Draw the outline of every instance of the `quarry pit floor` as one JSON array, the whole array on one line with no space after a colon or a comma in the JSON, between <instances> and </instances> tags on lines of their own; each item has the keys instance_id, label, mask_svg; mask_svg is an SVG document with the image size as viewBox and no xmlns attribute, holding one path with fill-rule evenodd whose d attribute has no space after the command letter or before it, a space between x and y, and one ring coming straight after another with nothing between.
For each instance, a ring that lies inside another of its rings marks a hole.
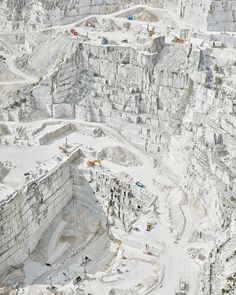
<instances>
[{"instance_id":1,"label":"quarry pit floor","mask_svg":"<svg viewBox=\"0 0 236 295\"><path fill-rule=\"evenodd\" d=\"M129 142L116 130L102 124L81 122L74 120L46 120L29 123L19 123L3 122L9 131L4 137L5 143L1 145L0 162L10 162L8 173L2 178L1 189L5 194L17 188L24 183L26 175L30 177L44 173L55 167L66 156L59 147L67 144L71 149L80 147L85 156L77 161L78 166L85 166L84 162L90 155L101 155L101 167L85 168L107 171L116 175L125 175L132 186L138 181L145 185L145 190L150 196L150 200L146 200L146 205L127 232L123 230L116 224L111 224L109 231L106 230L107 215L101 207L87 184L82 185L80 196L76 195L48 227L44 233L36 248L22 267L20 273L12 273L8 278L10 282L15 284L23 281L20 294L30 295L41 294L52 294L51 285L55 286L58 291L70 292L78 290L84 294L133 294L159 294L164 295L174 294L179 288L180 281L186 282L190 294L198 294L199 286L197 285L200 267L203 262L199 257L206 257L209 253L212 244L202 237L196 235L206 216L205 210L198 199L184 190L181 186L181 180L165 167L159 168L152 157ZM82 276L82 281L76 285L74 280L78 276ZM152 231L146 231L146 226L149 221L152 225ZM87 256L89 260L85 267L84 260ZM83 194L83 201L79 200Z\"/></svg>"}]
</instances>

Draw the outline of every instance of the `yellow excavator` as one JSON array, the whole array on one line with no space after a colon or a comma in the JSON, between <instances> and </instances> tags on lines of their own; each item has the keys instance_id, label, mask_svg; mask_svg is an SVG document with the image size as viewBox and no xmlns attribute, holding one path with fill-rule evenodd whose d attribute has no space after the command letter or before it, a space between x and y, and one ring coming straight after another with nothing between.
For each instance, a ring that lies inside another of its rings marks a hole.
<instances>
[{"instance_id":1,"label":"yellow excavator","mask_svg":"<svg viewBox=\"0 0 236 295\"><path fill-rule=\"evenodd\" d=\"M97 166L101 166L101 161L99 160L89 160L85 161L86 166L89 167L93 167L97 165Z\"/></svg>"},{"instance_id":2,"label":"yellow excavator","mask_svg":"<svg viewBox=\"0 0 236 295\"><path fill-rule=\"evenodd\" d=\"M173 40L172 39L172 43L177 43L181 44L185 43L185 40L181 38L175 36Z\"/></svg>"}]
</instances>

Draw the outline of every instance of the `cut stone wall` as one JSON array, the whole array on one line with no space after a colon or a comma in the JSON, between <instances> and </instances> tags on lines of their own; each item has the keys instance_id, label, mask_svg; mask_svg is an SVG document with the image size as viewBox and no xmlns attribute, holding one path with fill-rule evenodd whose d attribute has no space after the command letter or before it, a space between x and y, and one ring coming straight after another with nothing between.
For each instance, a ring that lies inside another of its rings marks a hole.
<instances>
[{"instance_id":1,"label":"cut stone wall","mask_svg":"<svg viewBox=\"0 0 236 295\"><path fill-rule=\"evenodd\" d=\"M118 127L132 136L135 130L137 145L142 144L143 149L155 153L168 143L168 137L180 127L186 104L188 100L189 76L186 66L186 56L187 46L178 47L168 46L165 50L171 54L170 58L174 59L172 68L168 59L163 64L159 63L159 55L164 46L164 38L160 37L152 41L156 44L154 53L144 52L129 46L103 46L81 43L76 50L59 68L52 78L52 92L53 118L64 117L75 118L87 121L101 122ZM146 138L147 132L149 137L148 142L140 139ZM160 136L161 129L164 136ZM176 72L177 67L181 68Z\"/></svg>"},{"instance_id":2,"label":"cut stone wall","mask_svg":"<svg viewBox=\"0 0 236 295\"><path fill-rule=\"evenodd\" d=\"M2 201L0 205L0 247L1 251L0 256L0 271L1 273L9 267L22 263L35 248L42 234L50 224L72 197L72 178L70 172L70 164L73 159L78 156L80 150L77 150L72 153L70 157L65 160L57 167L46 175L30 182L22 188L18 190L12 195L10 195L6 201Z\"/></svg>"},{"instance_id":3,"label":"cut stone wall","mask_svg":"<svg viewBox=\"0 0 236 295\"><path fill-rule=\"evenodd\" d=\"M163 7L171 10L171 11L176 13L179 18L185 21L192 26L195 31L199 31L203 30L208 31L223 31L236 32L236 1L232 0L169 0L162 2ZM155 3L155 0L154 1L151 3Z\"/></svg>"},{"instance_id":4,"label":"cut stone wall","mask_svg":"<svg viewBox=\"0 0 236 295\"><path fill-rule=\"evenodd\" d=\"M224 31L235 32L236 30L236 1L228 0L218 1L220 0L213 0L210 6L207 19L207 29L210 31Z\"/></svg>"},{"instance_id":5,"label":"cut stone wall","mask_svg":"<svg viewBox=\"0 0 236 295\"><path fill-rule=\"evenodd\" d=\"M236 96L234 90L227 90L206 89L203 85L195 84L193 90L190 103L186 109L182 131L180 136L175 136L171 143L170 151L172 156L183 170L181 171L185 176L186 188L199 197L202 201L212 222L211 227L218 231L219 238L222 232L222 239L226 238L229 232L231 226L232 216L234 206L232 198L236 190L235 163L234 161L235 153L236 139L234 135L236 127L235 116L234 101Z\"/></svg>"},{"instance_id":6,"label":"cut stone wall","mask_svg":"<svg viewBox=\"0 0 236 295\"><path fill-rule=\"evenodd\" d=\"M73 184L73 195L81 198L80 190L84 188L82 186L85 182L89 183L89 184L94 193L94 197L99 203L102 208L107 214L109 217L114 218L118 223L119 221L119 226L125 230L129 230L130 227L134 220L136 220L139 214L141 208L146 205L149 200L150 202L150 197L148 193L145 189L141 189L132 184L120 179L108 172L103 171L86 169L78 167L73 167L73 175L74 179Z\"/></svg>"}]
</instances>

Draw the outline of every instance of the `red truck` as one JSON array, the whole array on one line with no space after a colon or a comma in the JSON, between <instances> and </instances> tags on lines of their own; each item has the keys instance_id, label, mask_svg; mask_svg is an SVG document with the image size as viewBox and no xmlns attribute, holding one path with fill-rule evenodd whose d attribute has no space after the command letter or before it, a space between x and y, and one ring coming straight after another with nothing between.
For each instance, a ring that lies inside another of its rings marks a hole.
<instances>
[{"instance_id":1,"label":"red truck","mask_svg":"<svg viewBox=\"0 0 236 295\"><path fill-rule=\"evenodd\" d=\"M73 27L70 31L73 36L78 36L78 33Z\"/></svg>"}]
</instances>

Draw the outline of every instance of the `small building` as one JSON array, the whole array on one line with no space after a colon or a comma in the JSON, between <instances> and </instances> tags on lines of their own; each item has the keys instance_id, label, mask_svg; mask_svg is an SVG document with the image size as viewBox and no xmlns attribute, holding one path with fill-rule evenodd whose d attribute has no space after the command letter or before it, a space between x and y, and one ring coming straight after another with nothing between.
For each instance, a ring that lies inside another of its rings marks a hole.
<instances>
[{"instance_id":1,"label":"small building","mask_svg":"<svg viewBox=\"0 0 236 295\"><path fill-rule=\"evenodd\" d=\"M184 291L179 291L175 292L175 295L186 295L188 294Z\"/></svg>"}]
</instances>

